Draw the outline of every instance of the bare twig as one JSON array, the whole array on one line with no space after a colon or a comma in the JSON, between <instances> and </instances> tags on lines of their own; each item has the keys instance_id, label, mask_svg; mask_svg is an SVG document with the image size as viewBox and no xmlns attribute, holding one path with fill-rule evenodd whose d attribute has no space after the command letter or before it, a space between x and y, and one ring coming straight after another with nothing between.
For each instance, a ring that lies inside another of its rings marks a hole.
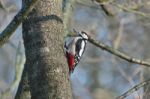
<instances>
[{"instance_id":1,"label":"bare twig","mask_svg":"<svg viewBox=\"0 0 150 99\"><path fill-rule=\"evenodd\" d=\"M27 16L34 6L35 4L38 0L28 0L27 5L24 5L23 7L19 12L14 18L11 22L0 35L0 47L1 47L7 42L10 37L21 23Z\"/></svg>"},{"instance_id":2,"label":"bare twig","mask_svg":"<svg viewBox=\"0 0 150 99\"><path fill-rule=\"evenodd\" d=\"M107 4L111 3L112 2L114 1L110 0L92 0L92 2L94 2L98 3L101 8L107 16L114 16L114 14L108 9Z\"/></svg>"},{"instance_id":3,"label":"bare twig","mask_svg":"<svg viewBox=\"0 0 150 99\"><path fill-rule=\"evenodd\" d=\"M98 47L101 48L101 49L113 54L129 62L138 64L143 65L149 67L150 67L150 63L139 59L133 58L123 53L122 52L111 47L102 43L102 42L96 40L91 37L89 37L88 41Z\"/></svg>"},{"instance_id":4,"label":"bare twig","mask_svg":"<svg viewBox=\"0 0 150 99\"><path fill-rule=\"evenodd\" d=\"M146 2L134 5L135 6L130 7L130 9L137 10L143 7L148 6L150 5L150 1L149 1L147 2Z\"/></svg>"},{"instance_id":5,"label":"bare twig","mask_svg":"<svg viewBox=\"0 0 150 99\"><path fill-rule=\"evenodd\" d=\"M135 86L120 96L115 99L124 99L125 98L134 92L146 85L150 83L150 79L148 80L147 80Z\"/></svg>"},{"instance_id":6,"label":"bare twig","mask_svg":"<svg viewBox=\"0 0 150 99\"><path fill-rule=\"evenodd\" d=\"M126 11L139 15L144 16L142 17L150 18L150 14L147 14L143 12L137 11L134 9L128 8L122 5L118 4L114 2L111 2L111 4L125 11Z\"/></svg>"},{"instance_id":7,"label":"bare twig","mask_svg":"<svg viewBox=\"0 0 150 99\"><path fill-rule=\"evenodd\" d=\"M150 14L145 13L140 11L137 11L137 9L144 5L145 6L146 5L150 5L150 2L148 2L144 4L140 4L136 6L132 7L134 8L129 8L120 4L117 3L113 0L108 0L108 1L103 3L102 0L96 0L98 4L99 2L100 6L101 4L105 5L106 4L111 4L117 7L118 8L123 10L129 12L139 15L144 16L142 17L150 18Z\"/></svg>"}]
</instances>

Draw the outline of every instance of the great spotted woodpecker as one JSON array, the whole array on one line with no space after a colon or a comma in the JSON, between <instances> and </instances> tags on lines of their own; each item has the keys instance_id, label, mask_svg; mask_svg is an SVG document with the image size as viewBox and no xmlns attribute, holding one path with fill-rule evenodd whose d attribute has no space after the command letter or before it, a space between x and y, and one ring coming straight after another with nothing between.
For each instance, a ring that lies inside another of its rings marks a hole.
<instances>
[{"instance_id":1,"label":"great spotted woodpecker","mask_svg":"<svg viewBox=\"0 0 150 99\"><path fill-rule=\"evenodd\" d=\"M66 40L64 45L65 51L66 56L69 68L69 74L73 73L73 72L75 68L79 62L85 50L86 45L87 43L88 37L86 33L82 31L81 32L77 32L75 31L77 34L78 35L74 37L70 37Z\"/></svg>"}]
</instances>

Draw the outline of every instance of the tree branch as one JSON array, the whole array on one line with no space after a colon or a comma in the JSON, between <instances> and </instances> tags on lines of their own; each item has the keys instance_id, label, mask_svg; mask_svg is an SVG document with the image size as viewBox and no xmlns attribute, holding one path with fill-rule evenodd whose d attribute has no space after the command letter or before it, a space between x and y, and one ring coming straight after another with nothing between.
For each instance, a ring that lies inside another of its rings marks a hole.
<instances>
[{"instance_id":1,"label":"tree branch","mask_svg":"<svg viewBox=\"0 0 150 99\"><path fill-rule=\"evenodd\" d=\"M107 16L114 16L114 14L107 8L106 4L108 4L112 2L112 0L92 0L92 2L94 2L98 3L101 8Z\"/></svg>"},{"instance_id":2,"label":"tree branch","mask_svg":"<svg viewBox=\"0 0 150 99\"><path fill-rule=\"evenodd\" d=\"M120 51L109 46L104 44L101 42L97 40L96 40L89 36L89 37L88 41L98 47L101 48L101 49L106 51L110 53L119 57L120 58L132 63L134 63L142 65L149 67L150 67L150 63L139 59L133 58L127 55Z\"/></svg>"},{"instance_id":3,"label":"tree branch","mask_svg":"<svg viewBox=\"0 0 150 99\"><path fill-rule=\"evenodd\" d=\"M114 2L111 2L111 4L125 11L127 11L135 14L140 15L147 18L150 18L150 14L146 14L146 13L140 11L136 11L135 9L128 8L122 5L118 4Z\"/></svg>"},{"instance_id":4,"label":"tree branch","mask_svg":"<svg viewBox=\"0 0 150 99\"><path fill-rule=\"evenodd\" d=\"M10 37L14 32L17 28L27 16L29 13L33 8L35 4L38 0L28 0L27 5L24 5L20 11L19 12L9 24L3 31L0 35L0 47L1 47L8 41Z\"/></svg>"},{"instance_id":5,"label":"tree branch","mask_svg":"<svg viewBox=\"0 0 150 99\"><path fill-rule=\"evenodd\" d=\"M115 99L123 99L127 97L128 96L142 87L150 83L150 79L148 80L147 80L143 82L142 82L139 84L135 86L120 96L119 96Z\"/></svg>"},{"instance_id":6,"label":"tree branch","mask_svg":"<svg viewBox=\"0 0 150 99\"><path fill-rule=\"evenodd\" d=\"M147 18L150 18L150 14L149 14L139 11L136 10L141 7L143 5L150 5L150 2L148 2L144 4L137 5L136 7L134 6L133 8L129 8L125 6L121 5L117 3L113 0L94 0L98 2L97 3L101 4L99 5L103 5L110 4L116 6L116 7L125 11L130 12L135 14L140 15ZM135 7L135 8L134 9L134 7Z\"/></svg>"}]
</instances>

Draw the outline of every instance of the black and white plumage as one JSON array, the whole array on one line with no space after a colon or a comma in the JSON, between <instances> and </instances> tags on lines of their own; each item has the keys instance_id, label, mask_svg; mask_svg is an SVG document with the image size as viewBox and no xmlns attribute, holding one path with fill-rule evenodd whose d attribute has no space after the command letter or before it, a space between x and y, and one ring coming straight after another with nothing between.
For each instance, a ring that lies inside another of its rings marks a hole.
<instances>
[{"instance_id":1,"label":"black and white plumage","mask_svg":"<svg viewBox=\"0 0 150 99\"><path fill-rule=\"evenodd\" d=\"M85 32L81 31L82 32L78 32L74 31L78 34L77 35L76 37L69 37L69 39L65 41L65 46L64 44L66 56L68 63L69 68L69 72L71 73L73 72L75 67L76 67L80 60L85 50L88 38L87 34Z\"/></svg>"},{"instance_id":2,"label":"black and white plumage","mask_svg":"<svg viewBox=\"0 0 150 99\"><path fill-rule=\"evenodd\" d=\"M75 65L76 63L75 67L77 65L81 58L84 52L86 47L87 39L88 38L85 34L84 36L85 32L82 31L80 34L83 34L78 36L80 36L76 43L76 49L75 60L76 58Z\"/></svg>"}]
</instances>

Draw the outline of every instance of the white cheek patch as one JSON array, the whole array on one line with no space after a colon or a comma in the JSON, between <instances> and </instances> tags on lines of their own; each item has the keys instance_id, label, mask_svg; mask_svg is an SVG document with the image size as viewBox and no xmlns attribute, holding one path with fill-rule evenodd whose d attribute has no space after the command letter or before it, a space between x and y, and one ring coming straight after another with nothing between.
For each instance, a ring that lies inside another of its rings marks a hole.
<instances>
[{"instance_id":1,"label":"white cheek patch","mask_svg":"<svg viewBox=\"0 0 150 99\"><path fill-rule=\"evenodd\" d=\"M88 36L85 34L83 34L83 38L88 39Z\"/></svg>"},{"instance_id":2,"label":"white cheek patch","mask_svg":"<svg viewBox=\"0 0 150 99\"><path fill-rule=\"evenodd\" d=\"M80 57L82 56L84 50L85 44L85 42L83 40L81 44L81 49L79 53Z\"/></svg>"}]
</instances>

